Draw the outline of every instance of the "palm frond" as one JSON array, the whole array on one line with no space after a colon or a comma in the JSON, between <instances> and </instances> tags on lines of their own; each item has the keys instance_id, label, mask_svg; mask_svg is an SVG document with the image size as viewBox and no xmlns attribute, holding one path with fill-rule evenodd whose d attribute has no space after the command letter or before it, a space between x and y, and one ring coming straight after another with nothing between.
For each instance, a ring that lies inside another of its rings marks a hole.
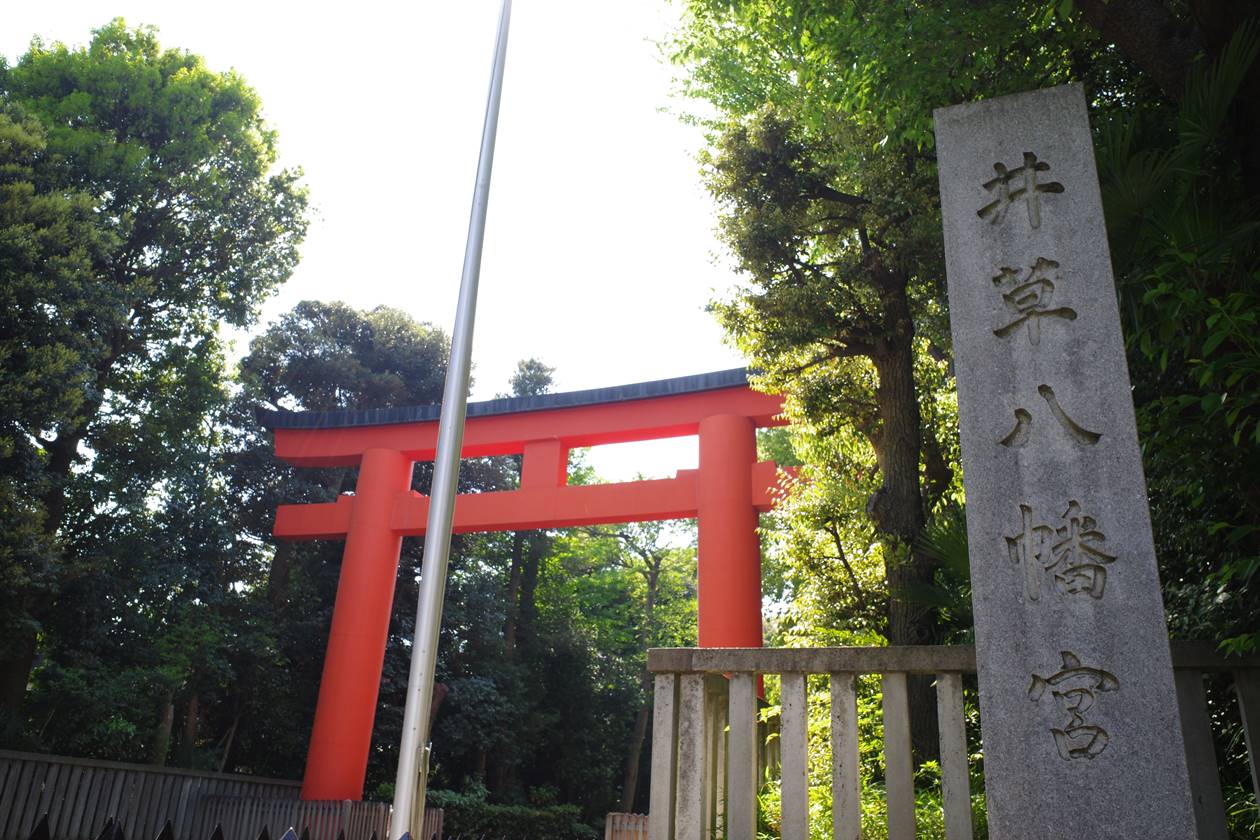
<instances>
[{"instance_id":1,"label":"palm frond","mask_svg":"<svg viewBox=\"0 0 1260 840\"><path fill-rule=\"evenodd\" d=\"M1181 140L1178 150L1184 164L1194 166L1205 148L1219 136L1229 114L1230 108L1260 51L1260 19L1252 18L1236 30L1217 59L1209 67L1197 66L1189 74L1186 94L1181 108L1179 131Z\"/></svg>"},{"instance_id":2,"label":"palm frond","mask_svg":"<svg viewBox=\"0 0 1260 840\"><path fill-rule=\"evenodd\" d=\"M916 542L916 548L932 560L952 578L962 582L969 581L969 560L965 513L964 508L956 507L942 512L930 523L924 527Z\"/></svg>"}]
</instances>

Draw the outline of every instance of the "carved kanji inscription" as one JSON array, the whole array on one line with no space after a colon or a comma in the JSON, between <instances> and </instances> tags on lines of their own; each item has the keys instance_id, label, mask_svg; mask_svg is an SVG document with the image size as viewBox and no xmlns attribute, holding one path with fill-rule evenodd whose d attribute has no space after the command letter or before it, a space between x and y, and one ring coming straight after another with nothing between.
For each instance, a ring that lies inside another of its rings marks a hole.
<instances>
[{"instance_id":1,"label":"carved kanji inscription","mask_svg":"<svg viewBox=\"0 0 1260 840\"><path fill-rule=\"evenodd\" d=\"M1036 520L1034 510L1029 504L1020 504L1021 529L1018 534L1004 537L1011 560L1022 567L1025 577L1025 593L1032 602L1040 599L1042 578L1045 573L1052 573L1057 588L1065 595L1087 595L1095 600L1103 598L1107 579L1107 566L1115 562L1117 558L1103 550L1106 538L1094 518L1083 514L1079 501L1071 500L1062 518L1062 524L1056 527Z\"/></svg>"},{"instance_id":2,"label":"carved kanji inscription","mask_svg":"<svg viewBox=\"0 0 1260 840\"><path fill-rule=\"evenodd\" d=\"M1055 194L1064 192L1063 184L1056 182L1039 182L1038 174L1050 170L1050 164L1039 160L1033 152L1024 152L1022 165L1010 169L1002 162L993 163L995 177L983 183L983 187L995 196L994 200L980 208L976 214L995 224L1002 222L1010 205L1020 202L1025 203L1030 226L1035 229L1041 227L1040 204L1042 194Z\"/></svg>"},{"instance_id":3,"label":"carved kanji inscription","mask_svg":"<svg viewBox=\"0 0 1260 840\"><path fill-rule=\"evenodd\" d=\"M1060 264L1056 261L1039 256L1026 273L1004 265L992 279L995 286L1003 290L1002 299L1015 318L992 332L1002 339L1017 331L1021 326L1025 326L1029 342L1033 347L1040 344L1041 318L1058 318L1073 322L1077 317L1076 311L1069 307L1050 307L1056 287L1055 280L1061 280L1058 273Z\"/></svg>"},{"instance_id":4,"label":"carved kanji inscription","mask_svg":"<svg viewBox=\"0 0 1260 840\"><path fill-rule=\"evenodd\" d=\"M1083 665L1079 657L1070 651L1062 651L1061 656L1061 670L1044 678L1034 672L1028 694L1030 700L1038 704L1048 691L1056 704L1069 718L1067 722L1051 729L1060 756L1065 760L1094 759L1106 749L1111 739L1106 729L1096 723L1087 722L1087 716L1097 703L1098 695L1119 690L1119 679L1107 671Z\"/></svg>"},{"instance_id":5,"label":"carved kanji inscription","mask_svg":"<svg viewBox=\"0 0 1260 840\"><path fill-rule=\"evenodd\" d=\"M1044 400L1051 415L1068 435L1079 444L1086 446L1094 446L1102 438L1102 434L1088 430L1071 418L1061 406L1054 391L1049 385L1041 384L1038 388L1038 393ZM1021 407L1014 410L1015 427L1006 435L998 441L1001 445L1011 448L1021 448L1030 441L1033 422L1033 415L1026 409Z\"/></svg>"},{"instance_id":6,"label":"carved kanji inscription","mask_svg":"<svg viewBox=\"0 0 1260 840\"><path fill-rule=\"evenodd\" d=\"M1116 293L1083 89L1076 85L1016 94L936 111L936 139L968 533L989 836L995 840L1050 840L1103 837L1181 840L1197 835L1169 649Z\"/></svg>"}]
</instances>

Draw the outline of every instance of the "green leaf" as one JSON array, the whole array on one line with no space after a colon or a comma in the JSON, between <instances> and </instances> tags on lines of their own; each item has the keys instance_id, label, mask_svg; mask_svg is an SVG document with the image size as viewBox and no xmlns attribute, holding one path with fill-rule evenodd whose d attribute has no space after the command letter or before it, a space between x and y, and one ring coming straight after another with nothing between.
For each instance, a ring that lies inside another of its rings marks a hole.
<instances>
[{"instance_id":1,"label":"green leaf","mask_svg":"<svg viewBox=\"0 0 1260 840\"><path fill-rule=\"evenodd\" d=\"M1201 354L1205 357L1209 355L1224 341L1230 337L1230 333L1224 329L1213 333L1205 340Z\"/></svg>"}]
</instances>

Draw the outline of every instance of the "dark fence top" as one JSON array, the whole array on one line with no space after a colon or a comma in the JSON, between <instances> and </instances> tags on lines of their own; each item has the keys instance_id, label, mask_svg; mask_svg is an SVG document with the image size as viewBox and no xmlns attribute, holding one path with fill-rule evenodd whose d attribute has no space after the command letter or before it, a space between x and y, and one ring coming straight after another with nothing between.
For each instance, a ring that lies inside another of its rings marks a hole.
<instances>
[{"instance_id":1,"label":"dark fence top","mask_svg":"<svg viewBox=\"0 0 1260 840\"><path fill-rule=\"evenodd\" d=\"M105 760L75 757L52 754L26 752L0 749L0 760L37 762L116 770L134 773L153 773L176 776L185 776L232 782L244 782L288 788L300 789L302 782L294 780L288 780L234 773L220 773L159 765L146 765Z\"/></svg>"},{"instance_id":2,"label":"dark fence top","mask_svg":"<svg viewBox=\"0 0 1260 840\"><path fill-rule=\"evenodd\" d=\"M680 395L747 386L749 372L745 367L728 370L675 378L585 390L474 402L467 404L467 418L577 407ZM328 429L438 421L440 414L440 403L426 405L394 408L299 412L256 408L256 416L260 425L268 429Z\"/></svg>"}]
</instances>

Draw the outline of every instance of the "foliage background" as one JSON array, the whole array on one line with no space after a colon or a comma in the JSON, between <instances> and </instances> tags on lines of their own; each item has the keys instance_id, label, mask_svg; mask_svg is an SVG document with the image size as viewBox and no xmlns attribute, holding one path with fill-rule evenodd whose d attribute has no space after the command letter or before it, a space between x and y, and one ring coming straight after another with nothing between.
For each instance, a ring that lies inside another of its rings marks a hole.
<instances>
[{"instance_id":1,"label":"foliage background","mask_svg":"<svg viewBox=\"0 0 1260 840\"><path fill-rule=\"evenodd\" d=\"M678 0L679 26L661 50L678 67L681 118L702 122L711 140L700 164L742 284L711 307L766 389L785 393L793 427L761 435L762 456L801 467L804 478L763 524L768 642L789 645L968 642L972 631L931 115L936 106L1065 82L1084 84L1090 107L1172 636L1218 640L1228 652L1257 650L1260 525L1257 309L1260 280L1260 33L1254 2L853 0ZM307 409L418 404L439 398L449 338L400 311L307 301L259 331L243 359L229 363L219 326L253 327L260 302L291 274L309 219L300 172L276 170L276 139L246 81L158 43L156 32L111 21L82 49L36 42L0 79L0 746L288 777L300 776L340 561L336 544L272 544L269 518L278 502L327 501L354 487L353 469L292 470L274 461L253 407ZM527 820L580 837L609 810L645 809L649 702L644 649L695 641L694 552L689 533L647 526L456 537L438 672L445 692L435 732L436 783L473 830ZM421 543L405 541L366 793L385 798L392 782ZM1237 836L1255 836L1257 817L1227 683L1208 686ZM877 687L862 688L863 773L873 825L882 806ZM490 458L465 464L460 485L468 493L514 487L520 463ZM923 830L935 824L932 716L917 715ZM551 369L525 358L507 390L519 396L549 389ZM817 832L826 825L826 749L811 757ZM826 702L814 686L810 725L821 728ZM767 788L762 816L773 827L778 800ZM575 455L573 481L598 481Z\"/></svg>"},{"instance_id":2,"label":"foliage background","mask_svg":"<svg viewBox=\"0 0 1260 840\"><path fill-rule=\"evenodd\" d=\"M710 142L701 164L744 285L712 306L730 336L762 373L762 386L787 394L793 430L772 446L794 451L808 479L774 515L767 534L767 559L778 588L772 638L782 644L906 642L911 637L899 623L898 604L915 605L932 641L967 641L971 633L966 559L931 114L935 107L1062 83L1083 84L1090 107L1170 627L1173 637L1217 639L1226 651L1254 652L1260 637L1255 578L1260 549L1251 479L1260 453L1254 393L1257 262L1257 10L1255 3L1071 2L684 1L680 27L662 50L678 67L682 117L704 125ZM1212 685L1211 698L1227 785L1246 802L1248 781L1228 685ZM871 335L890 341L900 332L912 353L913 387L886 399L897 379ZM912 460L887 457L890 429L913 418L919 426ZM899 532L888 525L890 498L913 482L900 496L919 516ZM1253 803L1234 809L1232 828L1238 837L1255 834ZM915 743L921 768L931 768L930 745ZM877 792L881 771L870 762L863 765ZM889 304L895 293L905 294L904 316Z\"/></svg>"}]
</instances>

